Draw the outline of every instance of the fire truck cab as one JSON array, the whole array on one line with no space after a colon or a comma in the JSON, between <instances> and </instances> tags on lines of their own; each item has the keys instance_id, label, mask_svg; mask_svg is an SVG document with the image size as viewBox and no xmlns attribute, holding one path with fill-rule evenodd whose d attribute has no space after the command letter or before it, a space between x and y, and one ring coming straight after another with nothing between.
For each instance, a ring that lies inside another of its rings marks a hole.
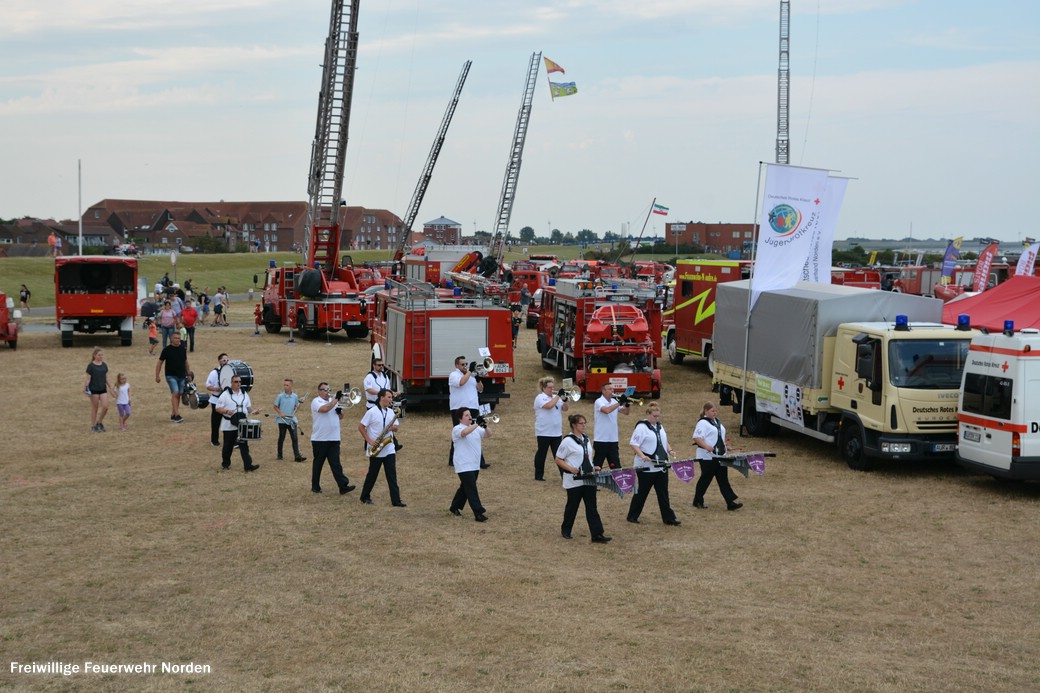
<instances>
[{"instance_id":1,"label":"fire truck cab","mask_svg":"<svg viewBox=\"0 0 1040 693\"><path fill-rule=\"evenodd\" d=\"M687 355L707 358L709 371L713 370L713 335L715 319L715 297L717 284L749 278L751 263L744 261L714 260L679 260L676 267L675 285L672 289L672 307L666 312L665 321L670 323L663 333L663 341L671 363L679 365Z\"/></svg>"},{"instance_id":2,"label":"fire truck cab","mask_svg":"<svg viewBox=\"0 0 1040 693\"><path fill-rule=\"evenodd\" d=\"M461 288L440 289L427 282L390 282L390 288L376 293L371 338L373 355L383 358L385 370L392 376L394 389L402 393L409 405L426 401L446 401L449 395L448 377L454 369L455 357L462 356L483 366L484 357L480 350L485 348L494 363L481 378L483 385L480 402L494 405L498 400L509 396L505 391L505 381L515 378L511 314L509 309L490 297L464 295Z\"/></svg>"},{"instance_id":3,"label":"fire truck cab","mask_svg":"<svg viewBox=\"0 0 1040 693\"><path fill-rule=\"evenodd\" d=\"M661 349L659 340L663 295L659 287L635 280L619 280L610 284L576 279L562 279L543 289L540 306L537 343L544 369L561 369L564 378L572 378L584 394L595 398L606 381L623 390L631 385L640 395L660 396L661 376L657 363Z\"/></svg>"}]
</instances>

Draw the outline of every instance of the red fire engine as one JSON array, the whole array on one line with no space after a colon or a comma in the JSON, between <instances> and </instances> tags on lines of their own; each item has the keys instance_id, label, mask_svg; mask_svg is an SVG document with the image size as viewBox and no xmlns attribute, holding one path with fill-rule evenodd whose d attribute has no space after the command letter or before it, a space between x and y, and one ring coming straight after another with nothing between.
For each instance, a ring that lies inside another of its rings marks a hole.
<instances>
[{"instance_id":1,"label":"red fire engine","mask_svg":"<svg viewBox=\"0 0 1040 693\"><path fill-rule=\"evenodd\" d=\"M671 323L664 332L663 339L671 363L679 365L687 355L707 358L709 371L713 368L712 340L715 315L715 290L719 283L747 279L750 273L750 263L746 261L679 260L676 269L675 285L673 289L673 308L666 312L665 321Z\"/></svg>"},{"instance_id":2,"label":"red fire engine","mask_svg":"<svg viewBox=\"0 0 1040 693\"><path fill-rule=\"evenodd\" d=\"M288 263L278 268L273 261L265 274L261 316L267 332L278 333L285 325L299 330L305 336L344 329L349 337L365 337L368 333L365 299L360 290L348 255L340 262L342 191L348 133L357 54L359 0L333 0L329 34L327 39L315 137L312 148L308 185L309 196L305 263Z\"/></svg>"},{"instance_id":3,"label":"red fire engine","mask_svg":"<svg viewBox=\"0 0 1040 693\"><path fill-rule=\"evenodd\" d=\"M55 258L55 311L63 347L72 347L74 332L95 333L99 331L119 332L121 346L130 346L132 342L134 321L137 311L137 258L121 256L66 256Z\"/></svg>"},{"instance_id":4,"label":"red fire engine","mask_svg":"<svg viewBox=\"0 0 1040 693\"><path fill-rule=\"evenodd\" d=\"M892 284L892 291L925 296L933 296L935 285L941 283L942 275L942 269L918 265L916 266L904 266L899 269L899 276Z\"/></svg>"},{"instance_id":5,"label":"red fire engine","mask_svg":"<svg viewBox=\"0 0 1040 693\"><path fill-rule=\"evenodd\" d=\"M565 378L573 378L583 393L595 398L606 381L621 389L633 386L638 394L660 397L661 377L656 361L660 356L662 293L656 286L633 280L619 280L609 284L584 280L562 279L542 290L537 343L544 369L561 369Z\"/></svg>"},{"instance_id":6,"label":"red fire engine","mask_svg":"<svg viewBox=\"0 0 1040 693\"><path fill-rule=\"evenodd\" d=\"M372 323L371 342L374 356L383 358L385 370L393 376L395 390L403 393L409 405L424 401L447 400L449 393L447 380L454 367L455 358L461 355L479 364L484 387L479 401L493 404L509 395L504 391L506 380L515 378L511 315L509 310L491 298L463 294L460 288L438 289L430 284L411 281L403 283L391 281L390 288L376 293L374 308L376 318ZM480 349L486 349L493 363L486 363Z\"/></svg>"},{"instance_id":7,"label":"red fire engine","mask_svg":"<svg viewBox=\"0 0 1040 693\"><path fill-rule=\"evenodd\" d=\"M860 268L834 268L832 271L832 284L880 290L882 285L882 277L880 271L870 268L858 267Z\"/></svg>"}]
</instances>

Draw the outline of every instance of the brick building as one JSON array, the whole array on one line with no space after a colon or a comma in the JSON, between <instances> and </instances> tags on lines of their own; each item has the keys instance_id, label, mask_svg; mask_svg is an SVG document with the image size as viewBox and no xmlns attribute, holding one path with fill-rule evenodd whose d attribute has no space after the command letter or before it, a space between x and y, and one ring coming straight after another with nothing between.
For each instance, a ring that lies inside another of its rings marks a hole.
<instances>
[{"instance_id":1,"label":"brick building","mask_svg":"<svg viewBox=\"0 0 1040 693\"><path fill-rule=\"evenodd\" d=\"M462 243L462 225L459 223L442 216L436 219L424 223L422 233L425 238L430 240L436 244L449 244L456 245Z\"/></svg>"},{"instance_id":2,"label":"brick building","mask_svg":"<svg viewBox=\"0 0 1040 693\"><path fill-rule=\"evenodd\" d=\"M754 224L686 222L675 222L665 224L665 242L671 244L677 241L680 245L685 244L694 244L704 246L707 252L725 254L734 251L741 252L745 247L745 243L751 244L754 239Z\"/></svg>"}]
</instances>

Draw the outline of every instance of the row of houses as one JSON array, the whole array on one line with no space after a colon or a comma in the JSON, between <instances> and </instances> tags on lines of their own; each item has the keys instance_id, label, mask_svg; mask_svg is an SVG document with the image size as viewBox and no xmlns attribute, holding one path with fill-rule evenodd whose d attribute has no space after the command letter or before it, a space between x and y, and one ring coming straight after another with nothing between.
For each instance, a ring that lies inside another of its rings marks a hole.
<instances>
[{"instance_id":1,"label":"row of houses","mask_svg":"<svg viewBox=\"0 0 1040 693\"><path fill-rule=\"evenodd\" d=\"M134 244L139 251L160 253L201 246L204 239L213 239L231 250L242 247L270 252L298 250L304 246L307 217L307 202L181 202L105 199L90 206L81 217L84 247L107 249L128 244ZM341 209L342 249L392 249L398 247L405 232L401 218L387 210L344 205ZM49 249L47 239L52 232L63 238L64 253L74 252L78 241L80 220L43 220L26 218L0 225L0 253L12 255L46 255ZM461 241L461 225L441 217L424 225L423 233L412 233L406 240L408 246L427 239L437 243L457 243Z\"/></svg>"}]
</instances>

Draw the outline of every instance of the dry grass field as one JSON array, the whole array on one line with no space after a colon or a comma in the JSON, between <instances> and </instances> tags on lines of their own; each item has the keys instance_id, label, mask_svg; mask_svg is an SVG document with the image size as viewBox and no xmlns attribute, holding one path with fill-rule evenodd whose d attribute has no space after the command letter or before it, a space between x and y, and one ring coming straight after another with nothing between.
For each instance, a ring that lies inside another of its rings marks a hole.
<instances>
[{"instance_id":1,"label":"dry grass field","mask_svg":"<svg viewBox=\"0 0 1040 693\"><path fill-rule=\"evenodd\" d=\"M639 526L624 522L628 501L600 492L600 512L613 543L593 546L581 514L571 542L558 534L565 494L557 483L532 481L533 423L531 404L541 372L531 330L520 333L519 374L486 450L491 466L478 480L490 522L452 517L447 509L458 480L445 464L451 423L446 414L410 412L402 425L399 471L406 509L391 507L381 478L369 507L358 502L358 491L339 497L326 469L322 496L309 492L310 463L275 462L276 425L265 418L263 440L252 445L259 472L220 471L219 450L208 445L208 411L188 411L183 425L170 423L167 386L156 384L140 329L133 348L119 348L112 337L77 337L77 347L61 350L57 334L24 334L17 351L1 350L3 440L0 461L2 690L207 691L529 690L750 691L1031 691L1040 689L1040 487L967 474L954 465L884 465L870 474L852 472L822 443L789 434L763 441L732 437L734 446L775 451L764 476L731 476L745 508L729 513L713 486L704 511L691 508L692 486L669 480L681 527L663 526L651 499ZM336 339L286 344L286 335L252 336L252 329L201 328L193 366L202 379L221 350L250 363L256 374L253 402L269 411L284 376L295 377L298 392L314 394L318 380L360 383L368 362L367 344ZM105 346L110 370L129 374L134 409L129 431L120 434L114 404L104 434L91 434L82 378L94 342ZM678 449L687 450L696 412L711 392L704 364L696 361L679 367L664 363L663 421ZM207 664L209 674L12 674L10 662ZM360 485L365 464L356 427L359 413L344 417L345 470ZM724 408L723 421L735 431L735 416ZM591 402L574 405L591 419Z\"/></svg>"}]
</instances>

